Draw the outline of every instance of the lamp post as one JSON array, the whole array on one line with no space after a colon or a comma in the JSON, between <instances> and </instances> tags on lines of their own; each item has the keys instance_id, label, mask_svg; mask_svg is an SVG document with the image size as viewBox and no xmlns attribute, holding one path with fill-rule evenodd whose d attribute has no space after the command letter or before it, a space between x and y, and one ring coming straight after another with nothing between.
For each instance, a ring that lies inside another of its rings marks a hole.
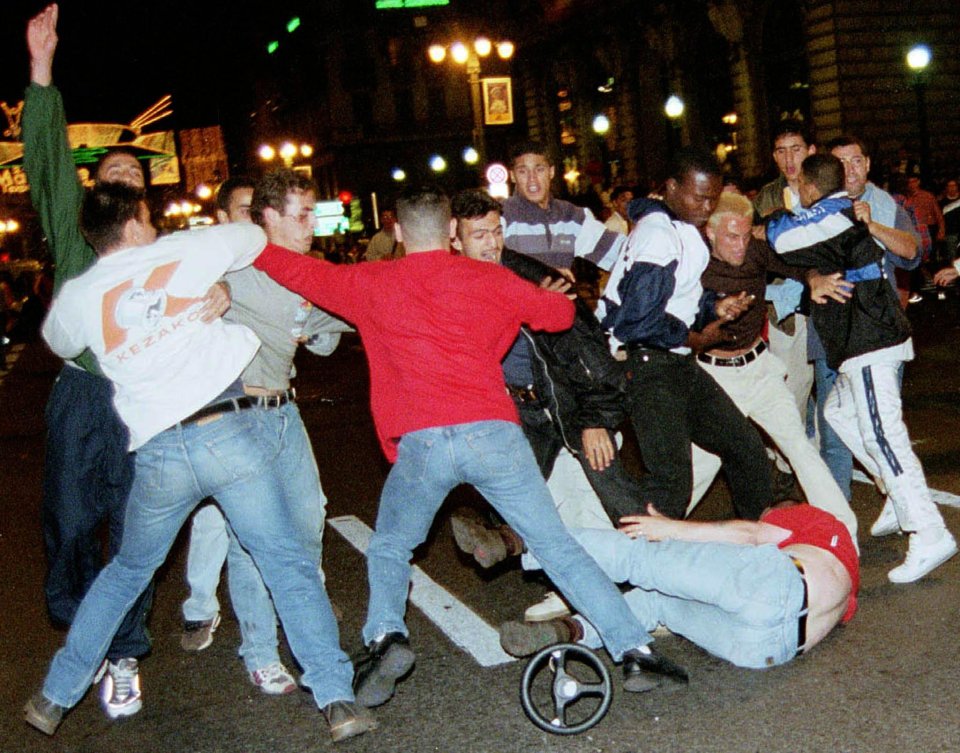
<instances>
[{"instance_id":1,"label":"lamp post","mask_svg":"<svg viewBox=\"0 0 960 753\"><path fill-rule=\"evenodd\" d=\"M925 45L919 44L910 49L906 56L907 65L914 73L913 87L915 91L917 104L917 117L920 142L920 168L923 181L930 181L930 148L925 94L927 85L925 72L931 60L931 50Z\"/></svg>"},{"instance_id":2,"label":"lamp post","mask_svg":"<svg viewBox=\"0 0 960 753\"><path fill-rule=\"evenodd\" d=\"M610 119L604 114L597 114L592 121L592 129L599 139L602 168L602 180L606 186L611 178L609 152L607 138L610 128Z\"/></svg>"},{"instance_id":3,"label":"lamp post","mask_svg":"<svg viewBox=\"0 0 960 753\"><path fill-rule=\"evenodd\" d=\"M664 103L664 111L669 121L668 142L668 151L671 157L681 144L680 127L680 120L685 110L685 104L681 98L675 94L671 94Z\"/></svg>"},{"instance_id":4,"label":"lamp post","mask_svg":"<svg viewBox=\"0 0 960 753\"><path fill-rule=\"evenodd\" d=\"M442 64L448 53L455 64L465 66L471 93L471 102L473 117L473 126L472 137L478 158L477 163L481 165L486 164L486 149L484 127L484 118L481 97L481 64L480 59L489 56L495 48L500 59L507 60L511 58L514 52L514 46L512 42L505 40L493 44L490 39L480 36L470 46L458 40L447 47L440 44L433 44L428 49L428 58L436 64Z\"/></svg>"}]
</instances>

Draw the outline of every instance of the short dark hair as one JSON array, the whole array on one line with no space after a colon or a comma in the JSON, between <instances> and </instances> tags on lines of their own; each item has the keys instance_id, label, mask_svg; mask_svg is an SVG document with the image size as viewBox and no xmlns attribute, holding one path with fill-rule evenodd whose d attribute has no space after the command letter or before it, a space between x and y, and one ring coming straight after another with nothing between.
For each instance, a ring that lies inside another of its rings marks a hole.
<instances>
[{"instance_id":1,"label":"short dark hair","mask_svg":"<svg viewBox=\"0 0 960 753\"><path fill-rule=\"evenodd\" d=\"M80 225L83 235L99 255L117 246L121 240L124 227L129 220L139 218L141 205L145 200L144 190L120 183L102 183L96 185L85 195L81 209Z\"/></svg>"},{"instance_id":2,"label":"short dark hair","mask_svg":"<svg viewBox=\"0 0 960 753\"><path fill-rule=\"evenodd\" d=\"M509 153L510 167L522 156L528 154L534 154L544 157L550 164L554 164L551 158L547 147L539 141L528 140L514 144Z\"/></svg>"},{"instance_id":3,"label":"short dark hair","mask_svg":"<svg viewBox=\"0 0 960 753\"><path fill-rule=\"evenodd\" d=\"M289 168L280 168L267 173L256 183L250 209L252 220L258 224L263 224L263 211L269 207L280 213L284 211L288 195L292 192L299 193L310 191L317 195L318 191L316 183L302 174Z\"/></svg>"},{"instance_id":4,"label":"short dark hair","mask_svg":"<svg viewBox=\"0 0 960 753\"><path fill-rule=\"evenodd\" d=\"M808 147L813 145L809 128L803 121L796 119L787 119L778 122L775 126L772 133L772 142L774 146L778 138L788 135L796 135L802 138Z\"/></svg>"},{"instance_id":5,"label":"short dark hair","mask_svg":"<svg viewBox=\"0 0 960 753\"><path fill-rule=\"evenodd\" d=\"M830 152L837 148L852 146L859 146L861 152L864 157L870 157L870 151L865 141L855 136L846 134L834 138L828 141L825 146L825 151Z\"/></svg>"},{"instance_id":6,"label":"short dark hair","mask_svg":"<svg viewBox=\"0 0 960 753\"><path fill-rule=\"evenodd\" d=\"M144 176L144 185L148 184L149 173L144 167L137 153L133 148L126 146L115 146L107 148L105 152L99 156L94 166L93 175L96 180L102 166L106 160L115 155L126 155L131 157L136 160L142 171Z\"/></svg>"},{"instance_id":7,"label":"short dark hair","mask_svg":"<svg viewBox=\"0 0 960 753\"><path fill-rule=\"evenodd\" d=\"M624 185L619 185L612 190L609 198L610 202L616 201L619 197L628 192L633 193L633 187Z\"/></svg>"},{"instance_id":8,"label":"short dark hair","mask_svg":"<svg viewBox=\"0 0 960 753\"><path fill-rule=\"evenodd\" d=\"M828 153L816 153L805 158L801 165L801 175L816 186L822 196L827 196L842 189L844 185L845 173L843 165L838 158Z\"/></svg>"},{"instance_id":9,"label":"short dark hair","mask_svg":"<svg viewBox=\"0 0 960 753\"><path fill-rule=\"evenodd\" d=\"M501 203L482 190L471 189L461 191L452 198L451 205L452 217L456 219L473 219L482 217L493 211L502 213Z\"/></svg>"},{"instance_id":10,"label":"short dark hair","mask_svg":"<svg viewBox=\"0 0 960 753\"><path fill-rule=\"evenodd\" d=\"M450 199L442 189L433 185L411 186L403 191L398 200L396 207L398 223L401 227L405 244L418 249L424 249L438 244L441 248L449 243L449 221L451 216Z\"/></svg>"},{"instance_id":11,"label":"short dark hair","mask_svg":"<svg viewBox=\"0 0 960 753\"><path fill-rule=\"evenodd\" d=\"M255 184L252 179L242 175L231 177L222 182L217 191L216 200L217 208L225 213L229 211L229 204L234 192L240 189L255 189Z\"/></svg>"},{"instance_id":12,"label":"short dark hair","mask_svg":"<svg viewBox=\"0 0 960 753\"><path fill-rule=\"evenodd\" d=\"M714 154L705 148L693 146L686 146L677 150L671 159L668 168L668 177L672 178L681 184L686 175L691 172L701 173L710 176L721 176L721 169Z\"/></svg>"}]
</instances>

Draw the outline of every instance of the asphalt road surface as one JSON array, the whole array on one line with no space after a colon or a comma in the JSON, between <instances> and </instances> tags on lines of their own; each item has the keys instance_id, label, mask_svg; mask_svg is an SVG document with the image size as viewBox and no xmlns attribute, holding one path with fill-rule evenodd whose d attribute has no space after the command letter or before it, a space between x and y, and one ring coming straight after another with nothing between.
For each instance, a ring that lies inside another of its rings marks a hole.
<instances>
[{"instance_id":1,"label":"asphalt road surface","mask_svg":"<svg viewBox=\"0 0 960 753\"><path fill-rule=\"evenodd\" d=\"M467 639L411 606L407 616L418 665L392 701L376 711L380 729L338 746L345 751L402 751L525 752L529 751L841 753L960 751L960 659L957 652L960 603L960 556L918 584L893 587L885 573L904 556L904 538L870 539L868 529L881 504L874 487L856 482L854 506L860 520L863 571L859 613L809 654L784 667L759 672L730 667L674 635L658 639L658 648L690 669L689 688L632 695L621 692L615 667L613 703L604 721L584 734L562 738L541 732L526 719L518 700L523 661L480 666L474 632ZM298 753L332 748L325 724L306 692L278 698L263 696L248 680L236 653L240 638L225 587L220 588L223 619L212 647L196 655L180 650L180 604L185 595L183 534L160 573L150 625L155 647L143 664L144 708L137 716L118 724L107 721L93 691L68 715L55 738L46 738L21 722L21 706L39 683L64 634L49 626L41 596L44 561L38 521L44 434L43 406L59 365L38 343L17 350L11 370L0 373L0 595L2 612L0 753L35 751L177 753ZM379 491L387 469L376 442L368 410L365 358L356 338L349 338L331 358L299 357L299 403L312 439L329 503L328 519L356 516L340 528L356 533L373 524ZM937 301L935 296L911 308L919 359L908 366L903 394L907 422L932 488L940 490L947 526L960 535L958 452L960 441L960 301ZM443 509L426 544L415 558L424 575L425 603L441 623L445 613L473 615L479 630L519 616L546 588L506 565L483 574L453 548L448 515L458 506L480 506L471 494L456 492ZM357 652L367 593L364 558L342 534L327 526L324 563L331 598L342 608L341 641L348 653ZM705 519L729 516L728 492L720 481L696 514Z\"/></svg>"}]
</instances>

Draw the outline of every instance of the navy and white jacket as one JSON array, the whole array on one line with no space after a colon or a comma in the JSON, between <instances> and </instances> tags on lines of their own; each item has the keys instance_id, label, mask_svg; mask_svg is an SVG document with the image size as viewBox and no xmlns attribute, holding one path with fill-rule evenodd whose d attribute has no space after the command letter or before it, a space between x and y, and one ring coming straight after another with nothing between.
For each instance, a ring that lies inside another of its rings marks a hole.
<instances>
[{"instance_id":1,"label":"navy and white jacket","mask_svg":"<svg viewBox=\"0 0 960 753\"><path fill-rule=\"evenodd\" d=\"M581 257L601 268L610 271L625 242L625 235L609 230L587 209L576 206L566 201L551 198L546 210L515 194L503 203L504 242L511 248L555 268L570 268L575 257Z\"/></svg>"},{"instance_id":2,"label":"navy and white jacket","mask_svg":"<svg viewBox=\"0 0 960 753\"><path fill-rule=\"evenodd\" d=\"M883 265L884 251L871 236L866 225L855 218L851 201L843 191L817 200L801 217L784 211L775 213L767 220L767 240L784 261L795 266L814 267L821 274L844 273L844 278L854 283L852 298L843 303L830 300L823 304L811 303L811 315L826 352L828 366L837 371L845 360L906 342L910 336L910 325L886 276Z\"/></svg>"},{"instance_id":3,"label":"navy and white jacket","mask_svg":"<svg viewBox=\"0 0 960 753\"><path fill-rule=\"evenodd\" d=\"M687 354L691 351L686 342L690 329L699 330L715 317L713 313L717 297L712 291L703 291L701 276L709 261L709 251L699 231L694 225L678 220L665 204L657 200L639 199L631 203L628 214L637 223L627 240L625 249L615 263L596 313L603 327L617 343Z\"/></svg>"}]
</instances>

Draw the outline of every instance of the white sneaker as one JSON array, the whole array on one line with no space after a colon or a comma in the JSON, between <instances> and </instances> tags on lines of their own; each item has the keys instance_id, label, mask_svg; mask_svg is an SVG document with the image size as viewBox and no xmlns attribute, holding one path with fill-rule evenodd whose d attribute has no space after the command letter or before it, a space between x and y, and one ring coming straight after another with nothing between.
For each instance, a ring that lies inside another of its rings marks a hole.
<instances>
[{"instance_id":1,"label":"white sneaker","mask_svg":"<svg viewBox=\"0 0 960 753\"><path fill-rule=\"evenodd\" d=\"M906 583L913 582L923 577L955 555L959 549L952 535L944 528L938 531L929 529L909 535L908 551L904 563L890 571L887 576L892 583Z\"/></svg>"},{"instance_id":2,"label":"white sneaker","mask_svg":"<svg viewBox=\"0 0 960 753\"><path fill-rule=\"evenodd\" d=\"M284 695L294 692L298 686L293 677L283 664L278 661L250 673L251 681L265 693L271 695Z\"/></svg>"},{"instance_id":3,"label":"white sneaker","mask_svg":"<svg viewBox=\"0 0 960 753\"><path fill-rule=\"evenodd\" d=\"M526 610L524 614L525 621L530 622L541 622L569 615L571 611L569 607L562 597L553 591L547 593L541 601L533 605Z\"/></svg>"},{"instance_id":4,"label":"white sneaker","mask_svg":"<svg viewBox=\"0 0 960 753\"><path fill-rule=\"evenodd\" d=\"M142 709L142 695L139 674L138 661L134 658L123 658L114 663L106 660L98 675L102 680L100 691L101 701L105 712L109 718L114 719L134 715Z\"/></svg>"},{"instance_id":5,"label":"white sneaker","mask_svg":"<svg viewBox=\"0 0 960 753\"><path fill-rule=\"evenodd\" d=\"M894 507L888 496L885 502L880 514L871 526L870 533L872 537L882 537L897 533L902 533Z\"/></svg>"}]
</instances>

